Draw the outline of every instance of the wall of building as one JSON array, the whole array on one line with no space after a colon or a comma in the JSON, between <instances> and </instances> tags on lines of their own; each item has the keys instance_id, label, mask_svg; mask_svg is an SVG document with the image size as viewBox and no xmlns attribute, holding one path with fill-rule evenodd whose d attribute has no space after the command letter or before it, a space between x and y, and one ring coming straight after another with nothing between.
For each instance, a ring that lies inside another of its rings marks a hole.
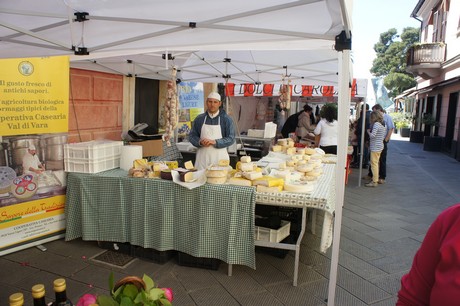
<instances>
[{"instance_id":1,"label":"wall of building","mask_svg":"<svg viewBox=\"0 0 460 306\"><path fill-rule=\"evenodd\" d=\"M69 118L69 133L68 142L81 142L100 139L121 140L123 105L123 76L92 71L76 69L70 69L70 76Z\"/></svg>"}]
</instances>

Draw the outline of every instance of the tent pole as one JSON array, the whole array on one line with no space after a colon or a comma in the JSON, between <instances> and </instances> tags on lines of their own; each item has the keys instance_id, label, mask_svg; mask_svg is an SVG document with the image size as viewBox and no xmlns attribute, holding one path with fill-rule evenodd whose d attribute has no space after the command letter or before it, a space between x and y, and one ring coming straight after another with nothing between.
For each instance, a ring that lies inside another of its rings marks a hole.
<instances>
[{"instance_id":1,"label":"tent pole","mask_svg":"<svg viewBox=\"0 0 460 306\"><path fill-rule=\"evenodd\" d=\"M339 253L340 240L342 217L342 209L344 201L346 163L348 144L350 99L351 89L350 83L351 79L350 70L350 50L344 50L338 53L339 67L339 74L338 117L339 126L340 126L338 137L336 179L336 196L333 239L331 262L329 280L327 306L334 306L335 300L335 292L337 280L337 276Z\"/></svg>"}]
</instances>

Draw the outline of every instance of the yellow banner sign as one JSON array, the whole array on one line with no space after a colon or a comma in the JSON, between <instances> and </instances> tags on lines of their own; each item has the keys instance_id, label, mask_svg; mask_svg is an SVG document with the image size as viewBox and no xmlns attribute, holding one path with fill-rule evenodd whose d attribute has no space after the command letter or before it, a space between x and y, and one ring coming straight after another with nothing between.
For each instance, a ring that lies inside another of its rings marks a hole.
<instances>
[{"instance_id":1,"label":"yellow banner sign","mask_svg":"<svg viewBox=\"0 0 460 306\"><path fill-rule=\"evenodd\" d=\"M1 69L0 74L0 135L18 135L68 132L69 92L69 57L59 56L61 57L37 58L7 59L0 60Z\"/></svg>"}]
</instances>

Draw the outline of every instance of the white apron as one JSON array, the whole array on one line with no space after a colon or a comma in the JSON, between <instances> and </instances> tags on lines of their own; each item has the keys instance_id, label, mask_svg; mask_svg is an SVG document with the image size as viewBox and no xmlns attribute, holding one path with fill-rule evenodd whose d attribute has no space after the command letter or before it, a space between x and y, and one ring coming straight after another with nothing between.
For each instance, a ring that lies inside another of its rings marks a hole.
<instances>
[{"instance_id":1,"label":"white apron","mask_svg":"<svg viewBox=\"0 0 460 306\"><path fill-rule=\"evenodd\" d=\"M226 148L217 148L213 146L207 147L201 147L197 150L195 163L195 167L199 170L204 169L209 166L213 164L218 164L218 161L222 159L229 160L229 156ZM206 123L207 115L201 129L201 133L200 140L205 138L214 140L222 138L222 135L220 123L220 116L218 119L218 125L207 125Z\"/></svg>"}]
</instances>

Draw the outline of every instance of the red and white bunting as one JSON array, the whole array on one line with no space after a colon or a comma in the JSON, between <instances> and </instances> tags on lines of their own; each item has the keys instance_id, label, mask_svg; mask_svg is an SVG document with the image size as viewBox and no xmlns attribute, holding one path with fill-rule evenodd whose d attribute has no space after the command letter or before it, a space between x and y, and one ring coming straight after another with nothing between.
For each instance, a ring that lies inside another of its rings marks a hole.
<instances>
[{"instance_id":1,"label":"red and white bunting","mask_svg":"<svg viewBox=\"0 0 460 306\"><path fill-rule=\"evenodd\" d=\"M226 89L226 96L244 96L248 97L253 96L279 96L280 89L283 84L240 84L228 83ZM334 86L320 85L290 85L292 96L317 97L329 97L338 96L338 91ZM351 90L351 97L366 97L367 91L367 79L353 79Z\"/></svg>"}]
</instances>

